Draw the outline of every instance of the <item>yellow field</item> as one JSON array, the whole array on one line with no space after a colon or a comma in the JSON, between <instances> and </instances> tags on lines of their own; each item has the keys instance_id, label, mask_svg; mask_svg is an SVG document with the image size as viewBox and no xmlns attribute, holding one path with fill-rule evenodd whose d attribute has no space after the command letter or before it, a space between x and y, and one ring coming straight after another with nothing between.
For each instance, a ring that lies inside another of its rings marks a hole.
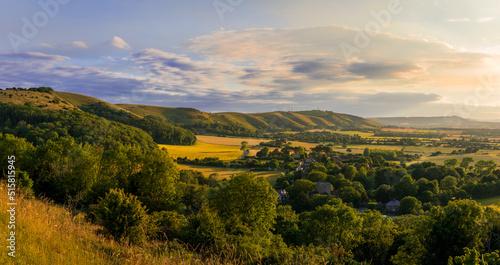
<instances>
[{"instance_id":1,"label":"yellow field","mask_svg":"<svg viewBox=\"0 0 500 265\"><path fill-rule=\"evenodd\" d=\"M224 145L241 146L241 142L243 141L247 141L249 146L258 145L262 142L265 141L270 141L267 139L243 138L223 137L212 136L200 135L196 135L198 142L199 142L218 145Z\"/></svg>"},{"instance_id":2,"label":"yellow field","mask_svg":"<svg viewBox=\"0 0 500 265\"><path fill-rule=\"evenodd\" d=\"M369 137L374 135L373 133L369 133L357 131L334 131L335 133L347 135L351 135L351 136L355 135L359 135L361 137Z\"/></svg>"},{"instance_id":3,"label":"yellow field","mask_svg":"<svg viewBox=\"0 0 500 265\"><path fill-rule=\"evenodd\" d=\"M262 142L271 141L268 139L244 138L222 137L215 136L197 135L198 142L210 144L230 146L235 146L240 147L242 141L247 141L250 149L254 146L258 145ZM291 141L293 146L301 146L307 148L311 148L315 147L320 144Z\"/></svg>"},{"instance_id":4,"label":"yellow field","mask_svg":"<svg viewBox=\"0 0 500 265\"><path fill-rule=\"evenodd\" d=\"M206 178L211 174L219 174L218 180L227 179L232 175L244 172L248 172L248 169L225 168L215 167L209 167L193 165L189 165L179 164L179 169L189 170L193 170L198 171L203 173ZM258 176L266 178L272 186L276 181L276 179L285 171L253 171Z\"/></svg>"},{"instance_id":5,"label":"yellow field","mask_svg":"<svg viewBox=\"0 0 500 265\"><path fill-rule=\"evenodd\" d=\"M201 142L197 142L195 145L191 146L169 145L158 145L162 148L165 147L169 153L170 156L174 158L182 157L186 157L189 159L194 159L198 158L201 159L207 157L217 157L222 160L227 161L234 160L239 158L243 155L243 151L241 151L239 146L221 145L205 143Z\"/></svg>"}]
</instances>

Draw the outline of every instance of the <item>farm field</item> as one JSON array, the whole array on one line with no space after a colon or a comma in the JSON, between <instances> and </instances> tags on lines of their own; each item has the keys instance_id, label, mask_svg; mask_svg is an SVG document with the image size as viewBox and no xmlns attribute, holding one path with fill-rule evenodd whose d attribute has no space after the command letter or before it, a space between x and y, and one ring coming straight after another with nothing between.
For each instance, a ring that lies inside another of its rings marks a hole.
<instances>
[{"instance_id":1,"label":"farm field","mask_svg":"<svg viewBox=\"0 0 500 265\"><path fill-rule=\"evenodd\" d=\"M194 159L198 158L201 159L207 157L217 157L225 161L229 161L237 159L241 157L244 151L241 151L239 146L221 145L206 143L202 142L198 142L192 146L170 145L160 145L159 144L160 148L165 147L171 157L175 158L182 157L186 157L190 159Z\"/></svg>"},{"instance_id":2,"label":"farm field","mask_svg":"<svg viewBox=\"0 0 500 265\"><path fill-rule=\"evenodd\" d=\"M198 141L203 143L219 145L234 146L240 147L242 141L247 141L250 148L253 146L259 145L261 142L270 141L270 139L243 138L231 137L205 136L207 135L196 135ZM312 143L308 143L295 141L291 141L292 146L302 146L306 148L311 148L315 147L320 144Z\"/></svg>"},{"instance_id":3,"label":"farm field","mask_svg":"<svg viewBox=\"0 0 500 265\"><path fill-rule=\"evenodd\" d=\"M207 177L212 174L219 174L218 180L227 179L232 175L244 172L249 172L249 169L226 168L216 167L208 167L195 165L191 165L179 164L178 167L182 170L193 170L201 172ZM266 178L272 186L276 181L276 179L285 171L279 170L281 171L253 171L257 176Z\"/></svg>"},{"instance_id":4,"label":"farm field","mask_svg":"<svg viewBox=\"0 0 500 265\"><path fill-rule=\"evenodd\" d=\"M497 196L486 198L480 199L476 199L477 202L482 204L484 206L494 206L498 207L498 203L500 202L500 195L498 196Z\"/></svg>"}]
</instances>

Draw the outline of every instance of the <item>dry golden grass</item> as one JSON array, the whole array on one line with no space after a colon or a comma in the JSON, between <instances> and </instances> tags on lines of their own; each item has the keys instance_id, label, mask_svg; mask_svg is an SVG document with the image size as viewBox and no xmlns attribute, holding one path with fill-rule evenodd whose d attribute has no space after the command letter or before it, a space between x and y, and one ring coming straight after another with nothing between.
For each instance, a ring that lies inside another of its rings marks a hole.
<instances>
[{"instance_id":1,"label":"dry golden grass","mask_svg":"<svg viewBox=\"0 0 500 265\"><path fill-rule=\"evenodd\" d=\"M220 254L205 251L210 258L203 258L198 254L192 251L184 244L171 241L165 242L152 241L141 245L130 245L125 242L117 242L97 233L100 227L86 222L81 215L74 216L63 207L52 204L46 200L30 199L18 197L16 209L16 249L15 258L9 257L7 253L7 241L3 240L3 245L0 252L0 264L73 265L104 264L128 264L132 265L161 264L238 264L238 262L221 262ZM0 230L3 238L6 239L9 232L7 225L8 220L7 211L7 193L5 183L0 183L0 213Z\"/></svg>"},{"instance_id":2,"label":"dry golden grass","mask_svg":"<svg viewBox=\"0 0 500 265\"><path fill-rule=\"evenodd\" d=\"M262 142L266 141L270 141L266 139L244 138L228 137L226 137L208 136L204 135L198 135L196 136L199 142L218 145L224 145L241 146L241 142L243 141L247 141L249 146L258 145Z\"/></svg>"},{"instance_id":3,"label":"dry golden grass","mask_svg":"<svg viewBox=\"0 0 500 265\"><path fill-rule=\"evenodd\" d=\"M192 165L178 164L179 169L189 170L193 170L201 172L207 177L211 174L218 174L218 179L220 180L225 179L229 179L229 177L235 174L246 172L250 171L247 169L228 168L214 167L208 167L204 166ZM266 178L272 186L276 181L276 179L285 171L253 171L257 176Z\"/></svg>"},{"instance_id":4,"label":"dry golden grass","mask_svg":"<svg viewBox=\"0 0 500 265\"><path fill-rule=\"evenodd\" d=\"M0 90L0 102L6 102L4 103L10 102L16 104L22 105L28 102L32 102L36 106L44 106L43 109L50 109L57 110L62 109L65 107L68 109L72 109L75 107L69 103L63 103L64 99L58 96L58 97L62 101L58 104L48 102L54 100L55 96L53 94L47 93L19 90ZM46 107L43 105L47 105Z\"/></svg>"},{"instance_id":5,"label":"dry golden grass","mask_svg":"<svg viewBox=\"0 0 500 265\"><path fill-rule=\"evenodd\" d=\"M239 158L243 155L243 151L241 151L239 146L222 145L205 143L201 142L197 142L195 145L191 146L169 145L158 145L162 148L165 147L169 153L170 156L174 158L182 157L186 157L189 159L194 159L198 158L201 159L207 157L217 157L222 160L227 161L234 160Z\"/></svg>"}]
</instances>

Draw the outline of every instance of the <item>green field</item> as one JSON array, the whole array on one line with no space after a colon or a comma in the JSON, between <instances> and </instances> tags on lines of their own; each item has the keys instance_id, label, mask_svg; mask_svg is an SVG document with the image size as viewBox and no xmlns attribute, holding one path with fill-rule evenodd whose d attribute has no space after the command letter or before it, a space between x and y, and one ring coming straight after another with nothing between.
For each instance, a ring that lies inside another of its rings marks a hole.
<instances>
[{"instance_id":1,"label":"green field","mask_svg":"<svg viewBox=\"0 0 500 265\"><path fill-rule=\"evenodd\" d=\"M159 144L160 148L165 147L171 157L175 158L182 157L186 157L189 159L194 159L198 158L201 159L207 157L217 157L222 160L227 161L235 160L239 158L243 155L243 151L241 151L239 146L224 145L220 145L198 142L192 146L170 145L160 145Z\"/></svg>"},{"instance_id":2,"label":"green field","mask_svg":"<svg viewBox=\"0 0 500 265\"><path fill-rule=\"evenodd\" d=\"M482 204L483 206L487 206L498 205L498 204L500 201L500 195L498 196L497 196L486 198L480 199L476 199L477 202Z\"/></svg>"},{"instance_id":3,"label":"green field","mask_svg":"<svg viewBox=\"0 0 500 265\"><path fill-rule=\"evenodd\" d=\"M179 169L190 170L198 171L203 173L206 178L211 174L218 174L218 180L227 179L232 175L244 172L248 172L251 170L245 169L230 168L212 167L201 166L195 165L191 165L179 164ZM285 171L280 170L278 171L253 171L257 176L266 178L270 183L272 185L275 183L277 178Z\"/></svg>"}]
</instances>

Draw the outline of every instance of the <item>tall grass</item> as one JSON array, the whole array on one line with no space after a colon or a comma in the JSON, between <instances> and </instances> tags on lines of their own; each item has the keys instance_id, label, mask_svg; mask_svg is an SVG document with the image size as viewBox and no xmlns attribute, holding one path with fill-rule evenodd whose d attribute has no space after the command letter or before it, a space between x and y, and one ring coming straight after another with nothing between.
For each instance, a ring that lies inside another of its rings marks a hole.
<instances>
[{"instance_id":1,"label":"tall grass","mask_svg":"<svg viewBox=\"0 0 500 265\"><path fill-rule=\"evenodd\" d=\"M175 241L162 242L158 241L151 241L139 246L113 240L100 233L101 227L87 222L81 214L74 216L64 207L56 205L45 199L28 199L21 196L17 196L16 217L16 258L7 256L7 236L10 231L8 227L9 217L7 213L7 192L5 183L0 183L0 228L3 246L0 246L0 264L30 264L43 265L68 264L72 265L103 264L187 264L229 264L233 262L223 262L217 253L211 253L207 250L203 253L195 252L185 244Z\"/></svg>"}]
</instances>

